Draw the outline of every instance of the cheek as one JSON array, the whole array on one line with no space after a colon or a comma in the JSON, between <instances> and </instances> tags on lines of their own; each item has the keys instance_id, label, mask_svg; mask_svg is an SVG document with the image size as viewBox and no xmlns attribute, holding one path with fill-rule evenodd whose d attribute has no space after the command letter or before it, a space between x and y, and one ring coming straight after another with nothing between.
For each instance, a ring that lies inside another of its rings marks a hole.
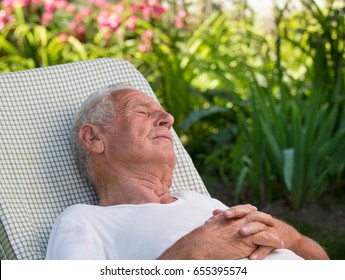
<instances>
[{"instance_id":1,"label":"cheek","mask_svg":"<svg viewBox=\"0 0 345 280\"><path fill-rule=\"evenodd\" d=\"M135 152L136 150L140 150L144 149L144 146L146 142L145 139L145 133L146 132L142 131L141 127L136 125L131 125L133 126L127 126L120 129L119 132L113 134L109 143L112 152L119 154Z\"/></svg>"},{"instance_id":2,"label":"cheek","mask_svg":"<svg viewBox=\"0 0 345 280\"><path fill-rule=\"evenodd\" d=\"M116 120L113 124L114 128L112 132L109 136L107 144L110 152L113 157L121 157L126 156L123 154L127 154L127 156L136 154L139 152L141 153L145 150L147 150L150 128L150 124L146 118L142 118L131 115L128 115L123 117Z\"/></svg>"},{"instance_id":3,"label":"cheek","mask_svg":"<svg viewBox=\"0 0 345 280\"><path fill-rule=\"evenodd\" d=\"M141 117L131 115L125 117L122 124L121 125L119 131L121 134L125 134L129 136L127 137L139 140L140 139L147 136L147 135L150 125L146 117Z\"/></svg>"}]
</instances>

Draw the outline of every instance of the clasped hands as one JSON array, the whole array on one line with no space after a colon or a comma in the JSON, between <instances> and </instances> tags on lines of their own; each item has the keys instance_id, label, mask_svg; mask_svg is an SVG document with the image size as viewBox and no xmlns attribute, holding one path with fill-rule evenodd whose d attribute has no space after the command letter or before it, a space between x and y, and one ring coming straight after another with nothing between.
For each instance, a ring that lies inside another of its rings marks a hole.
<instances>
[{"instance_id":1,"label":"clasped hands","mask_svg":"<svg viewBox=\"0 0 345 280\"><path fill-rule=\"evenodd\" d=\"M230 260L247 258L252 259L263 259L274 249L288 249L304 259L322 260L328 260L329 258L325 250L315 241L303 235L290 225L263 212L259 211L253 206L248 204L235 206L225 210L214 210L212 216L205 223L186 235L180 239L161 255L158 259L181 259Z\"/></svg>"},{"instance_id":2,"label":"clasped hands","mask_svg":"<svg viewBox=\"0 0 345 280\"><path fill-rule=\"evenodd\" d=\"M212 216L202 225L180 239L161 255L158 259L181 259L230 260L247 258L252 259L264 259L274 248L285 248L290 249L291 245L296 241L300 235L294 228L268 214L258 211L256 207L248 204L235 206L225 210L214 210Z\"/></svg>"},{"instance_id":3,"label":"clasped hands","mask_svg":"<svg viewBox=\"0 0 345 280\"><path fill-rule=\"evenodd\" d=\"M226 210L214 210L212 217L205 222L204 230L209 231L211 235L216 235L214 241L223 239L224 243L220 242L217 244L213 244L218 251L214 258L222 251L225 253L220 254L220 258L228 259L230 257L236 259L247 257L250 259L264 259L273 249L280 248L289 248L293 239L291 239L299 233L287 224L263 212L258 211L257 208L249 204L245 205L240 205L232 207ZM223 248L228 246L233 255L229 256Z\"/></svg>"}]
</instances>

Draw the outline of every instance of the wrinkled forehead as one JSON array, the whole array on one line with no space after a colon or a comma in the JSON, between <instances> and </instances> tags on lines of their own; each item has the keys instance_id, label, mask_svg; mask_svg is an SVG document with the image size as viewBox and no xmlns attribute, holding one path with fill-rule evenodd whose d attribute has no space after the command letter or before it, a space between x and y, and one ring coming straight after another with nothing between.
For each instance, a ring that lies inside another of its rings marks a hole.
<instances>
[{"instance_id":1,"label":"wrinkled forehead","mask_svg":"<svg viewBox=\"0 0 345 280\"><path fill-rule=\"evenodd\" d=\"M125 89L114 96L114 98L116 106L116 110L125 111L129 110L129 109L141 106L150 107L160 109L162 109L161 105L156 101L145 93L138 90L132 89Z\"/></svg>"}]
</instances>

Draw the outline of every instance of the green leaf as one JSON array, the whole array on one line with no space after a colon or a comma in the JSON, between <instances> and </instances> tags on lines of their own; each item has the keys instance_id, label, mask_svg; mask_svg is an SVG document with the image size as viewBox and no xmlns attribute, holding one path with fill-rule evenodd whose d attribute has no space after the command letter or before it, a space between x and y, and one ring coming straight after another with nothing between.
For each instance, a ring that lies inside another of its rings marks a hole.
<instances>
[{"instance_id":1,"label":"green leaf","mask_svg":"<svg viewBox=\"0 0 345 280\"><path fill-rule=\"evenodd\" d=\"M283 149L283 160L284 158L283 170L284 180L286 188L291 192L293 188L293 184L294 168L294 159L295 151L293 148Z\"/></svg>"},{"instance_id":2,"label":"green leaf","mask_svg":"<svg viewBox=\"0 0 345 280\"><path fill-rule=\"evenodd\" d=\"M204 118L214 114L221 113L229 111L229 109L225 107L216 106L212 106L206 109L202 109L194 111L189 114L181 125L181 127L182 131L186 131L188 129L194 124Z\"/></svg>"},{"instance_id":3,"label":"green leaf","mask_svg":"<svg viewBox=\"0 0 345 280\"><path fill-rule=\"evenodd\" d=\"M1 33L0 36L0 50L2 49L6 51L9 54L17 54L18 51L17 51L16 47L12 44L5 38L4 38Z\"/></svg>"},{"instance_id":4,"label":"green leaf","mask_svg":"<svg viewBox=\"0 0 345 280\"><path fill-rule=\"evenodd\" d=\"M75 51L76 56L77 54L81 60L85 60L87 59L87 55L86 50L83 44L76 38L72 36L68 36L68 42L72 45L76 52Z\"/></svg>"},{"instance_id":5,"label":"green leaf","mask_svg":"<svg viewBox=\"0 0 345 280\"><path fill-rule=\"evenodd\" d=\"M46 28L42 26L35 26L33 30L34 41L36 42L40 42L40 46L43 48L47 46L48 38L48 33Z\"/></svg>"},{"instance_id":6,"label":"green leaf","mask_svg":"<svg viewBox=\"0 0 345 280\"><path fill-rule=\"evenodd\" d=\"M244 166L240 172L240 173L236 182L236 188L235 192L236 200L238 200L241 193L242 193L245 179L249 171L249 169L246 165L245 168Z\"/></svg>"}]
</instances>

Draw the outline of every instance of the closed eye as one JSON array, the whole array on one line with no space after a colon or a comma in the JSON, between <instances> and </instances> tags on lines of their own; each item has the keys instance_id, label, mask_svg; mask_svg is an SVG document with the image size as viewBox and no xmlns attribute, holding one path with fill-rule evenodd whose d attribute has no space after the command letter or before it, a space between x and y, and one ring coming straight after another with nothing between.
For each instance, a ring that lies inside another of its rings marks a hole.
<instances>
[{"instance_id":1,"label":"closed eye","mask_svg":"<svg viewBox=\"0 0 345 280\"><path fill-rule=\"evenodd\" d=\"M150 113L146 111L138 111L137 113L144 115L148 117L150 117Z\"/></svg>"}]
</instances>

